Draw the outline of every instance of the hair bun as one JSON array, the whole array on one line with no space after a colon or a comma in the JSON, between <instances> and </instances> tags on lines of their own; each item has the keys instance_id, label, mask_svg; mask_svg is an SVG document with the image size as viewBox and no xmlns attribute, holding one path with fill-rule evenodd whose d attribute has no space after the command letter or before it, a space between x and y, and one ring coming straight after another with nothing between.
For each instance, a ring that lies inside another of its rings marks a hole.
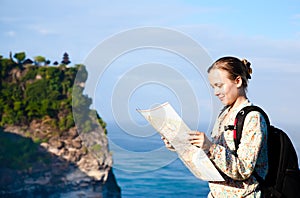
<instances>
[{"instance_id":1,"label":"hair bun","mask_svg":"<svg viewBox=\"0 0 300 198\"><path fill-rule=\"evenodd\" d=\"M247 78L250 79L251 79L252 69L250 66L251 66L251 63L246 60L247 59L242 59L241 61L245 66L247 70Z\"/></svg>"}]
</instances>

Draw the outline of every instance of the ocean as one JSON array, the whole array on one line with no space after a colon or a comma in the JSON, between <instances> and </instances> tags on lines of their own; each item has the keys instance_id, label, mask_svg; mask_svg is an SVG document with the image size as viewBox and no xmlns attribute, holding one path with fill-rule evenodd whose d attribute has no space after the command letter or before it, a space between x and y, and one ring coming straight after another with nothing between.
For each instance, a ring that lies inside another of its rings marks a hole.
<instances>
[{"instance_id":1,"label":"ocean","mask_svg":"<svg viewBox=\"0 0 300 198\"><path fill-rule=\"evenodd\" d=\"M113 157L114 163L113 168L118 184L121 188L123 198L133 198L137 197L150 198L156 197L166 198L170 197L183 198L187 197L192 198L205 198L209 192L208 182L200 180L193 175L178 158L175 153L166 149L160 137L157 133L153 133L151 136L139 137L135 134L131 134L128 130L123 130L114 124L108 124L108 138L110 141L110 147ZM282 128L291 138L299 157L300 151L299 133L297 133L297 126Z\"/></svg>"},{"instance_id":2,"label":"ocean","mask_svg":"<svg viewBox=\"0 0 300 198\"><path fill-rule=\"evenodd\" d=\"M199 198L206 197L209 191L208 183L195 177L177 157L176 154L166 149L159 135L155 134L149 137L136 137L127 133L118 127L108 123L108 137L110 141L110 147L113 157L114 163L113 170L117 180L118 185L121 187L122 193L122 198L142 197L147 198L159 197L166 198L170 197L183 198L189 197L191 198L195 197ZM157 156L153 151L158 149L160 149L161 155ZM121 148L116 148L115 144Z\"/></svg>"}]
</instances>

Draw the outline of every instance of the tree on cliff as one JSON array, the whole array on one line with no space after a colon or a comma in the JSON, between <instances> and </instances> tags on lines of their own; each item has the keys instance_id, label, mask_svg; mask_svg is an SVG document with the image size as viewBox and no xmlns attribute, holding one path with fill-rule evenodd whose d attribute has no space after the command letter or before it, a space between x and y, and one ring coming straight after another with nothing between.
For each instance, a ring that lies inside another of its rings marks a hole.
<instances>
[{"instance_id":1,"label":"tree on cliff","mask_svg":"<svg viewBox=\"0 0 300 198\"><path fill-rule=\"evenodd\" d=\"M34 56L35 63L36 65L41 66L43 62L45 65L46 59L46 58L42 56L36 56L35 58Z\"/></svg>"},{"instance_id":2,"label":"tree on cliff","mask_svg":"<svg viewBox=\"0 0 300 198\"><path fill-rule=\"evenodd\" d=\"M15 54L14 53L14 58L17 59L18 63L20 64L25 60L26 56L25 52L20 52Z\"/></svg>"},{"instance_id":3,"label":"tree on cliff","mask_svg":"<svg viewBox=\"0 0 300 198\"><path fill-rule=\"evenodd\" d=\"M0 126L11 125L29 125L34 119L41 120L52 120L53 127L63 131L75 126L74 118L78 122L83 131L88 132L93 128L89 118L90 114L95 112L89 109L92 102L88 96L83 94L84 84L88 75L84 65L79 64L74 67L67 67L63 65L56 67L51 66L47 67L43 67L39 66L47 60L41 56L36 56L34 65L26 64L26 67L20 68L19 64L15 62L10 58L0 58L0 65ZM17 53L14 57L21 63L25 58L25 53ZM97 119L105 131L105 123L97 114ZM74 82L76 78L78 82ZM72 94L74 92L76 97Z\"/></svg>"}]
</instances>

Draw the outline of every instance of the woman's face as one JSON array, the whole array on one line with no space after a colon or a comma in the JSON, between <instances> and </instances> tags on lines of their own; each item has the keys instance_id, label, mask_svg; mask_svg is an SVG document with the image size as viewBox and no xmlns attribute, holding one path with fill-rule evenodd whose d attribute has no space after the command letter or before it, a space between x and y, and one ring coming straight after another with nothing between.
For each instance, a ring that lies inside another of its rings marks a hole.
<instances>
[{"instance_id":1,"label":"woman's face","mask_svg":"<svg viewBox=\"0 0 300 198\"><path fill-rule=\"evenodd\" d=\"M213 69L208 73L208 77L210 84L214 90L214 93L224 105L232 105L237 99L239 95L239 89L241 86L241 78L239 77L235 80L234 81L228 78L229 75L227 71L220 69Z\"/></svg>"}]
</instances>

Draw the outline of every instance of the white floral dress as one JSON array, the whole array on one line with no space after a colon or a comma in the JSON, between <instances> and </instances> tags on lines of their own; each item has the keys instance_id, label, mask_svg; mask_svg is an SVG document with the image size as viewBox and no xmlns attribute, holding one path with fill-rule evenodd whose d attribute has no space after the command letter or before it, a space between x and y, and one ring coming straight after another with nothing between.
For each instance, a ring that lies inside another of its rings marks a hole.
<instances>
[{"instance_id":1,"label":"white floral dress","mask_svg":"<svg viewBox=\"0 0 300 198\"><path fill-rule=\"evenodd\" d=\"M264 179L266 175L268 166L267 147L267 125L263 116L258 111L253 111L248 114L245 119L240 145L237 150L237 156L233 153L236 150L233 137L233 131L229 130L225 131L223 126L233 125L236 115L243 107L252 105L248 100L232 111L232 113L225 118L229 111L229 108L225 109L217 119L212 132L212 141L214 144L207 155L223 175L225 180L224 182L209 182L210 192L208 197L222 198L224 197L228 198L253 197L260 197L262 193L258 189L258 182L252 174L254 170Z\"/></svg>"}]
</instances>

